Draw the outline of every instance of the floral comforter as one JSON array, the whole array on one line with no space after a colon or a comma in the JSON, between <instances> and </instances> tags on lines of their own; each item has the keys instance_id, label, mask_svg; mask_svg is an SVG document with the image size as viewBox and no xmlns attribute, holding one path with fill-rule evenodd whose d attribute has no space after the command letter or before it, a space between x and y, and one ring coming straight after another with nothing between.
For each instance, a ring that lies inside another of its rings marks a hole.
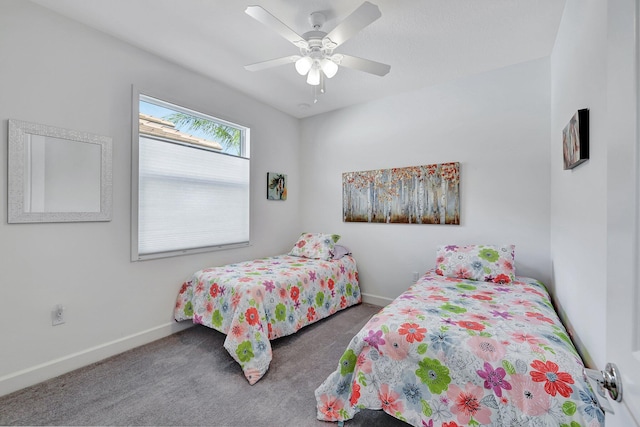
<instances>
[{"instance_id":1,"label":"floral comforter","mask_svg":"<svg viewBox=\"0 0 640 427\"><path fill-rule=\"evenodd\" d=\"M330 421L349 420L363 408L379 409L414 426L441 427L480 426L552 426L557 427L604 426L604 415L583 375L583 364L552 306L544 285L534 279L519 277L510 285L499 285L487 282L447 278L428 271L420 280L371 319L352 340L340 360L337 369L315 390L318 419Z\"/></svg>"},{"instance_id":2,"label":"floral comforter","mask_svg":"<svg viewBox=\"0 0 640 427\"><path fill-rule=\"evenodd\" d=\"M347 255L338 260L320 260L287 255L271 257L206 269L197 272L181 286L173 313L176 321L191 319L194 323L204 325L226 334L224 347L241 366L250 385L256 383L266 372L272 357L272 352L269 340L294 333L305 326L361 301L356 263L353 257Z\"/></svg>"}]
</instances>

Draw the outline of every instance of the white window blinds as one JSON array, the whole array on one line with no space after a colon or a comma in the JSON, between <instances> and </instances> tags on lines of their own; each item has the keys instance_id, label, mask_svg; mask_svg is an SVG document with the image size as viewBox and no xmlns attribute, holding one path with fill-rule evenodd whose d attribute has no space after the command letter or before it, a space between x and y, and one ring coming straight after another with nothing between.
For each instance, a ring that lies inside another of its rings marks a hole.
<instances>
[{"instance_id":1,"label":"white window blinds","mask_svg":"<svg viewBox=\"0 0 640 427\"><path fill-rule=\"evenodd\" d=\"M186 145L140 136L139 141L138 256L142 259L145 255L205 248L220 247L227 245L249 244L249 202L250 198L249 183L250 162L248 158L239 157Z\"/></svg>"}]
</instances>

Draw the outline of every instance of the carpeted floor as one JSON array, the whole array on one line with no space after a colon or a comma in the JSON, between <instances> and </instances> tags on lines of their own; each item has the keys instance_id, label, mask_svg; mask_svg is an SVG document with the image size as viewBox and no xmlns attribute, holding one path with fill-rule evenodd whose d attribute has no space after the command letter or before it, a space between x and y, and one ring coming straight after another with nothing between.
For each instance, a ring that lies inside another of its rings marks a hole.
<instances>
[{"instance_id":1,"label":"carpeted floor","mask_svg":"<svg viewBox=\"0 0 640 427\"><path fill-rule=\"evenodd\" d=\"M0 398L0 425L169 426L296 426L320 426L331 427L338 424L317 421L314 391L336 367L339 359L350 340L379 308L366 303L346 309L291 336L272 341L273 357L268 373L252 387L246 380L239 366L223 348L224 335L202 326L197 326L95 364ZM406 426L406 424L380 411L365 410L344 426Z\"/></svg>"}]
</instances>

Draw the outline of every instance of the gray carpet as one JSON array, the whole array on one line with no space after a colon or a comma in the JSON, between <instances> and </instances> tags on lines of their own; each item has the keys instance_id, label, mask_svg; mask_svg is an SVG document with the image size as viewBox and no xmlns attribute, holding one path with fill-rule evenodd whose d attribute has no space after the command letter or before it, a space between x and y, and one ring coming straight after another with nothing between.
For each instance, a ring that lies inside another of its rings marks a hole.
<instances>
[{"instance_id":1,"label":"gray carpet","mask_svg":"<svg viewBox=\"0 0 640 427\"><path fill-rule=\"evenodd\" d=\"M273 357L268 373L252 387L246 380L239 366L223 348L224 335L202 326L197 326L92 365L0 398L0 425L169 426L318 426L331 427L338 424L317 421L314 391L336 367L339 359L350 340L380 307L362 304L339 312L331 317L304 328L296 334L272 341ZM344 426L406 426L406 424L380 411L365 410Z\"/></svg>"}]
</instances>

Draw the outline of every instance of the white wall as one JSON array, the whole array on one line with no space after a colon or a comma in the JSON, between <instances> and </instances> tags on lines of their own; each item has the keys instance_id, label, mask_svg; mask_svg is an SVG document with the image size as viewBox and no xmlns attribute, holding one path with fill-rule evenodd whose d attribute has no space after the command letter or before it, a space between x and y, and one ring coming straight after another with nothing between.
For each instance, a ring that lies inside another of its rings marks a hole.
<instances>
[{"instance_id":1,"label":"white wall","mask_svg":"<svg viewBox=\"0 0 640 427\"><path fill-rule=\"evenodd\" d=\"M300 182L298 161L299 121L224 86L162 60L30 3L19 0L3 0L0 4L0 174L5 183L0 186L0 293L0 395L173 332L180 328L172 322L172 310L180 283L192 272L203 267L286 252L301 231L299 217ZM251 127L252 143L251 187L251 237L254 245L249 248L141 262L130 262L131 110L132 84L195 109ZM7 224L6 166L7 162L7 122L10 118L105 135L113 138L113 218L112 222L42 224ZM266 200L266 175L268 171L286 173L290 180L288 202L270 202ZM52 327L50 310L59 303L67 307L67 323Z\"/></svg>"},{"instance_id":2,"label":"white wall","mask_svg":"<svg viewBox=\"0 0 640 427\"><path fill-rule=\"evenodd\" d=\"M547 58L485 73L461 80L306 119L302 123L301 173L303 229L341 234L343 243L351 248L358 262L363 295L371 301L387 302L405 290L412 283L412 271L423 272L434 266L436 249L439 245L476 243L493 244L512 243L516 245L516 273L548 281L550 277L549 244L549 63ZM461 225L427 225L342 223L341 174L345 172L451 162L461 162Z\"/></svg>"},{"instance_id":3,"label":"white wall","mask_svg":"<svg viewBox=\"0 0 640 427\"><path fill-rule=\"evenodd\" d=\"M551 254L553 266L553 286L566 324L570 325L573 338L580 343L584 358L591 364L594 360L603 368L605 347L600 342L605 335L606 315L601 302L606 300L606 252L607 170L606 89L606 1L574 1L568 0L566 4L561 25L551 59ZM562 157L562 131L577 109L590 108L590 159L572 170L563 170Z\"/></svg>"},{"instance_id":4,"label":"white wall","mask_svg":"<svg viewBox=\"0 0 640 427\"><path fill-rule=\"evenodd\" d=\"M637 90L637 0L567 0L563 17L551 58L551 254L553 266L553 283L564 319L587 364L594 369L603 369L608 361L618 364L624 385L622 404L612 403L615 414L607 414L607 427L639 425L640 418L634 421L628 407L638 403L638 359L631 356L632 350L637 350L637 307L638 303L637 236L638 189ZM562 151L561 132L573 113L580 108L590 108L590 160L571 171L562 170L561 155Z\"/></svg>"}]
</instances>

